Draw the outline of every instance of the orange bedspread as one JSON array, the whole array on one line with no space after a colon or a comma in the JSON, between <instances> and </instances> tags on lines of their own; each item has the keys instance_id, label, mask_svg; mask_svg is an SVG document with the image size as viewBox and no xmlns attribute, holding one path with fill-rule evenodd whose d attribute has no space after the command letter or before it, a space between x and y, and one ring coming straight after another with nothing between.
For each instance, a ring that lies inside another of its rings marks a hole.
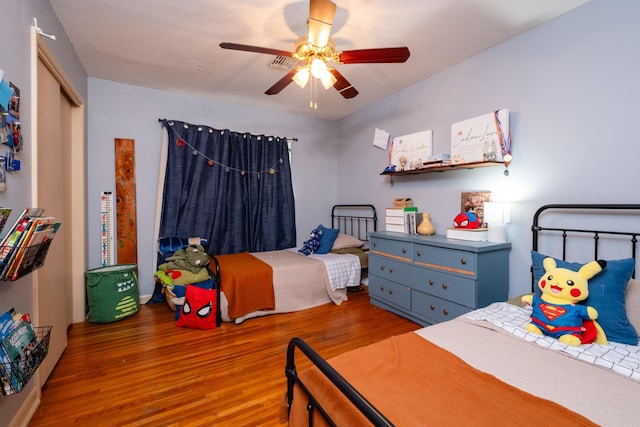
<instances>
[{"instance_id":1,"label":"orange bedspread","mask_svg":"<svg viewBox=\"0 0 640 427\"><path fill-rule=\"evenodd\" d=\"M271 266L246 252L236 254L220 255L215 256L220 266L221 291L223 291L228 301L229 318L235 318L257 310L275 310L275 298L273 288L273 272Z\"/></svg>"},{"instance_id":2,"label":"orange bedspread","mask_svg":"<svg viewBox=\"0 0 640 427\"><path fill-rule=\"evenodd\" d=\"M519 425L553 426L567 425L578 426L595 425L585 418L553 402L532 395L505 383L493 376L479 371L451 353L413 333L408 333L332 358L327 361L392 422L398 426L424 426L428 425L475 426ZM370 424L362 415L355 413L350 403L313 367L300 373L302 380L328 411L338 426L365 426ZM306 398L296 386L289 426L307 425ZM553 378L549 378L549 386L553 388ZM532 375L526 372L523 367L523 375ZM313 425L327 425L322 422ZM577 389L576 398L580 395Z\"/></svg>"}]
</instances>

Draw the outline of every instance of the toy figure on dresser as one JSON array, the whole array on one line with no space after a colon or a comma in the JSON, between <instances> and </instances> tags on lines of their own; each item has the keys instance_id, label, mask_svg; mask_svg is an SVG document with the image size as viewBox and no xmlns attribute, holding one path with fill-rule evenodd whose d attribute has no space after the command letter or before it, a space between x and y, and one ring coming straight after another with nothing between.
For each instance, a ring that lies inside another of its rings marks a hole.
<instances>
[{"instance_id":1,"label":"toy figure on dresser","mask_svg":"<svg viewBox=\"0 0 640 427\"><path fill-rule=\"evenodd\" d=\"M479 221L478 217L474 214L470 212L462 212L454 217L453 224L454 228L469 229L475 229L479 228Z\"/></svg>"}]
</instances>

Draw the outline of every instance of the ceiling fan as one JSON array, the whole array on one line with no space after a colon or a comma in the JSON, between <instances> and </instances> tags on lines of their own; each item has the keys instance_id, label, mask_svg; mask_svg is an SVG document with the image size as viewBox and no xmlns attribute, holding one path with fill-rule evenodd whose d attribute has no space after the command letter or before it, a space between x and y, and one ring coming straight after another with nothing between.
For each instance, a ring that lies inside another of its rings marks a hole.
<instances>
[{"instance_id":1,"label":"ceiling fan","mask_svg":"<svg viewBox=\"0 0 640 427\"><path fill-rule=\"evenodd\" d=\"M333 86L345 99L354 98L359 93L351 84L332 64L385 63L404 63L409 58L410 54L408 47L379 48L342 51L337 51L333 40L330 35L337 5L331 0L310 0L308 24L308 34L299 37L296 43L294 52L278 49L224 42L220 44L221 48L236 50L269 54L298 59L302 64L289 72L266 91L267 96L279 93L293 81L301 87L305 87L311 76L320 80L326 90Z\"/></svg>"}]
</instances>

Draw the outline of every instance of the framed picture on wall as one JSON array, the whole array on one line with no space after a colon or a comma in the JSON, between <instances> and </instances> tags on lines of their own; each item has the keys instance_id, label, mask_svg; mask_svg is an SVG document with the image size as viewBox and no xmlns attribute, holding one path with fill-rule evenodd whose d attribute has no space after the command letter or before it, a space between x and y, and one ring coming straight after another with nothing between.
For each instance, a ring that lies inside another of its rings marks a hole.
<instances>
[{"instance_id":1,"label":"framed picture on wall","mask_svg":"<svg viewBox=\"0 0 640 427\"><path fill-rule=\"evenodd\" d=\"M483 192L461 192L461 212L468 212L472 213L478 217L480 227L485 227L484 216L484 202L491 202L491 191L485 191Z\"/></svg>"}]
</instances>

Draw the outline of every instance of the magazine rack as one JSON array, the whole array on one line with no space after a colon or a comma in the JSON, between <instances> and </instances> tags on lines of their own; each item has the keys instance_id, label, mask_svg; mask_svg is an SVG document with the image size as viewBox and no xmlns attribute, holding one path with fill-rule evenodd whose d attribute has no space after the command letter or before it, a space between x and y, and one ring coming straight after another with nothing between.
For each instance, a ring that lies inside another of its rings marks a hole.
<instances>
[{"instance_id":1,"label":"magazine rack","mask_svg":"<svg viewBox=\"0 0 640 427\"><path fill-rule=\"evenodd\" d=\"M52 326L45 326L43 327L34 327L33 329L37 338L37 344L28 354L24 360L7 363L2 363L2 368L0 371L0 381L2 385L2 390L0 390L0 396L14 394L20 392L28 382L45 358L48 352L50 334Z\"/></svg>"},{"instance_id":2,"label":"magazine rack","mask_svg":"<svg viewBox=\"0 0 640 427\"><path fill-rule=\"evenodd\" d=\"M50 239L42 243L29 246L28 247L18 248L19 251L23 251L24 254L18 265L13 266L5 265L0 271L0 280L5 281L14 281L44 266L45 260L50 246L53 239ZM11 267L11 271L7 272L6 267Z\"/></svg>"}]
</instances>

